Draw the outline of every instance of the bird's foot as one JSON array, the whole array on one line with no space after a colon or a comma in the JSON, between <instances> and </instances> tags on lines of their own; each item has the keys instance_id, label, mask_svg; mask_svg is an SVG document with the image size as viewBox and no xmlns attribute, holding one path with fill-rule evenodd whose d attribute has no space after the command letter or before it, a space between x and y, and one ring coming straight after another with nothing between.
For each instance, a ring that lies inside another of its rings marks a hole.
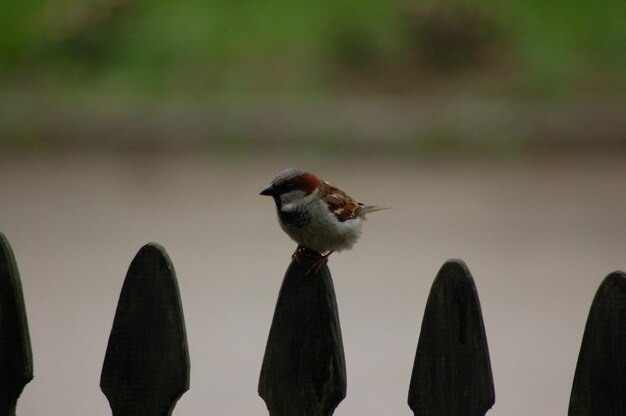
<instances>
[{"instance_id":1,"label":"bird's foot","mask_svg":"<svg viewBox=\"0 0 626 416\"><path fill-rule=\"evenodd\" d=\"M292 260L301 265L303 261L304 256L315 259L312 265L305 274L305 277L312 273L318 273L322 267L328 263L328 258L334 251L330 251L323 255L315 251L305 247L299 245L296 249L292 255Z\"/></svg>"},{"instance_id":2,"label":"bird's foot","mask_svg":"<svg viewBox=\"0 0 626 416\"><path fill-rule=\"evenodd\" d=\"M291 257L293 261L297 262L298 264L302 264L302 256L306 254L310 250L302 246L298 245Z\"/></svg>"},{"instance_id":3,"label":"bird's foot","mask_svg":"<svg viewBox=\"0 0 626 416\"><path fill-rule=\"evenodd\" d=\"M296 261L297 263L301 264L304 257L314 258L316 259L322 256L321 254L313 250L303 246L299 245L298 246L292 255L292 260Z\"/></svg>"},{"instance_id":4,"label":"bird's foot","mask_svg":"<svg viewBox=\"0 0 626 416\"><path fill-rule=\"evenodd\" d=\"M314 262L310 269L305 273L305 276L307 276L313 272L316 274L319 272L322 267L328 263L328 258L333 252L334 251L329 251L329 252L323 255L318 255L314 257L318 257Z\"/></svg>"}]
</instances>

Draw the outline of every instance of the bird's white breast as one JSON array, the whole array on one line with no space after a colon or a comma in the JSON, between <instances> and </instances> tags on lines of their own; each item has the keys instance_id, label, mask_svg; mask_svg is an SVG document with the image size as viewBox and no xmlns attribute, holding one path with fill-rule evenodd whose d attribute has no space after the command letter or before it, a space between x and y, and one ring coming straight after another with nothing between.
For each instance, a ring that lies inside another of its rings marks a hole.
<instances>
[{"instance_id":1,"label":"bird's white breast","mask_svg":"<svg viewBox=\"0 0 626 416\"><path fill-rule=\"evenodd\" d=\"M305 201L301 204L287 204L282 207L283 211L299 209L306 209L311 219L306 225L299 227L285 224L279 220L282 229L295 241L300 245L311 249L323 254L329 251L341 251L351 248L360 236L361 230L361 218L357 218L344 221L339 221L336 216L331 213L325 203L318 198Z\"/></svg>"}]
</instances>

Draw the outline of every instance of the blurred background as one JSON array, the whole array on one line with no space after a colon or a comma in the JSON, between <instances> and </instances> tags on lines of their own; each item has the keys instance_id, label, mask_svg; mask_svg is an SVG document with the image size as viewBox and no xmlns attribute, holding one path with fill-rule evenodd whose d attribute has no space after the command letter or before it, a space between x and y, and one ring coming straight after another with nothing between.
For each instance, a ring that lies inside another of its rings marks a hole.
<instances>
[{"instance_id":1,"label":"blurred background","mask_svg":"<svg viewBox=\"0 0 626 416\"><path fill-rule=\"evenodd\" d=\"M0 6L0 227L13 246L22 276L35 358L35 379L25 390L17 410L23 414L109 414L108 404L98 388L99 374L118 296L128 265L143 243L156 240L167 249L177 270L186 317L192 363L191 391L182 398L174 414L266 414L256 384L276 297L294 246L277 226L272 202L257 195L281 169L298 165L332 182L363 202L394 207L371 217L355 250L330 258L344 332L349 393L336 415L411 414L405 403L421 318L432 279L447 258L462 257L474 274L482 304L496 386L496 404L489 415L565 414L588 307L604 275L626 267L626 28L621 2L511 0L505 4L486 1L287 1L3 0Z\"/></svg>"},{"instance_id":2,"label":"blurred background","mask_svg":"<svg viewBox=\"0 0 626 416\"><path fill-rule=\"evenodd\" d=\"M600 3L514 0L504 5L486 1L374 1L258 2L106 0L67 0L25 1L5 0L0 17L1 147L22 150L140 148L207 148L256 152L259 146L320 150L331 154L365 152L420 155L426 152L516 152L536 144L581 145L622 145L624 140L624 96L626 89L626 26L617 0Z\"/></svg>"}]
</instances>

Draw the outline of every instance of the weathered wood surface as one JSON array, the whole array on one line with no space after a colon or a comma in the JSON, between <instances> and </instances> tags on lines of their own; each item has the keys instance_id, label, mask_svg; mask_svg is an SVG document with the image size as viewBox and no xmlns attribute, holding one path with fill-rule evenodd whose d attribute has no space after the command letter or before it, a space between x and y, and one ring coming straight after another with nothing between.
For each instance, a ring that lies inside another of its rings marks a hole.
<instances>
[{"instance_id":1,"label":"weathered wood surface","mask_svg":"<svg viewBox=\"0 0 626 416\"><path fill-rule=\"evenodd\" d=\"M460 260L449 260L441 268L432 286L425 310L414 363L409 392L408 403L415 416L483 416L495 403L495 392L486 337L478 295L474 281L464 262Z\"/></svg>"},{"instance_id":2,"label":"weathered wood surface","mask_svg":"<svg viewBox=\"0 0 626 416\"><path fill-rule=\"evenodd\" d=\"M283 281L278 298L268 339L260 377L258 392L265 402L271 416L330 416L346 394L346 375L344 354L336 299L329 268L325 265L317 272L306 273L311 269L315 258L303 254L301 264L295 261L290 264Z\"/></svg>"},{"instance_id":3,"label":"weathered wood surface","mask_svg":"<svg viewBox=\"0 0 626 416\"><path fill-rule=\"evenodd\" d=\"M24 387L33 377L33 364L30 340L24 301L19 274L13 252L5 236L0 232L0 415L15 416L16 403Z\"/></svg>"},{"instance_id":4,"label":"weathered wood surface","mask_svg":"<svg viewBox=\"0 0 626 416\"><path fill-rule=\"evenodd\" d=\"M152 243L142 247L131 263L121 293L111 333L103 366L100 386L110 403L114 416L166 416L171 414L178 399L189 387L189 377L190 365L183 313L178 286L173 266L165 250L159 245Z\"/></svg>"},{"instance_id":5,"label":"weathered wood surface","mask_svg":"<svg viewBox=\"0 0 626 416\"><path fill-rule=\"evenodd\" d=\"M614 272L605 278L597 291L591 306L584 333L573 383L569 407L569 416L626 416L626 274L622 272Z\"/></svg>"}]
</instances>

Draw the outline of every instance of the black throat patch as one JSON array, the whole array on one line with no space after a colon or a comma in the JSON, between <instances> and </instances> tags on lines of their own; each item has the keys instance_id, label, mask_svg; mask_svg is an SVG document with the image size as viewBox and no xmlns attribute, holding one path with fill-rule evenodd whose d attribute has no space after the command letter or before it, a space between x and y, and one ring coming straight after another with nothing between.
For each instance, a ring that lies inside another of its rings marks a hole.
<instances>
[{"instance_id":1,"label":"black throat patch","mask_svg":"<svg viewBox=\"0 0 626 416\"><path fill-rule=\"evenodd\" d=\"M300 227L307 225L311 219L310 215L307 210L303 209L298 209L287 211L285 211L278 207L278 214L283 224L291 226Z\"/></svg>"}]
</instances>

